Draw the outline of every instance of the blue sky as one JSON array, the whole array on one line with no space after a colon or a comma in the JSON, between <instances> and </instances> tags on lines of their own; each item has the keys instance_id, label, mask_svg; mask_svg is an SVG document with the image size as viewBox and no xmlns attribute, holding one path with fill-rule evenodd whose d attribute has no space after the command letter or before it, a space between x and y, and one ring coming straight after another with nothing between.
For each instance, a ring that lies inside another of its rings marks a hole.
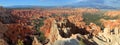
<instances>
[{"instance_id":1,"label":"blue sky","mask_svg":"<svg viewBox=\"0 0 120 45\"><path fill-rule=\"evenodd\" d=\"M47 6L52 6L61 5L65 5L75 3L80 1L84 1L82 0L0 0L0 5L4 6L8 6L21 5L34 5Z\"/></svg>"},{"instance_id":2,"label":"blue sky","mask_svg":"<svg viewBox=\"0 0 120 45\"><path fill-rule=\"evenodd\" d=\"M81 2L85 2L89 4L89 3L98 4L111 6L118 7L120 7L119 3L120 5L120 1L118 0L0 0L0 6L9 6L22 5L29 5L42 6L59 6L72 4L76 3ZM80 4L82 3L78 3Z\"/></svg>"}]
</instances>

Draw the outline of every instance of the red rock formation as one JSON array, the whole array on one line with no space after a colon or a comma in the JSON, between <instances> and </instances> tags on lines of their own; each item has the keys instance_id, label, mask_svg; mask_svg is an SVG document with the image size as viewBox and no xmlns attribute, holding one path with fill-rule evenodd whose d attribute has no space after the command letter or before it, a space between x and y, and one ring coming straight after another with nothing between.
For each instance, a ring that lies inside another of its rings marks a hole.
<instances>
[{"instance_id":1,"label":"red rock formation","mask_svg":"<svg viewBox=\"0 0 120 45\"><path fill-rule=\"evenodd\" d=\"M52 21L53 23L54 18L49 18L44 21L44 25L41 27L40 28L41 31L44 32L46 37L49 35L51 27Z\"/></svg>"},{"instance_id":2,"label":"red rock formation","mask_svg":"<svg viewBox=\"0 0 120 45\"><path fill-rule=\"evenodd\" d=\"M11 41L12 39L12 43L15 43L19 40L17 39L24 40L25 42L26 36L29 36L33 34L34 33L32 29L31 30L30 26L27 26L19 24L8 24L8 29L5 33L6 37L8 37Z\"/></svg>"},{"instance_id":3,"label":"red rock formation","mask_svg":"<svg viewBox=\"0 0 120 45\"><path fill-rule=\"evenodd\" d=\"M100 27L93 23L89 23L91 24L89 25L91 29L88 31L92 31L89 33L93 33L91 34L95 36L97 35L98 35L98 33L102 31Z\"/></svg>"},{"instance_id":4,"label":"red rock formation","mask_svg":"<svg viewBox=\"0 0 120 45\"><path fill-rule=\"evenodd\" d=\"M85 22L83 22L83 19L81 15L72 15L74 16L69 16L68 19L71 23L75 24L77 27L81 28L85 28Z\"/></svg>"},{"instance_id":5,"label":"red rock formation","mask_svg":"<svg viewBox=\"0 0 120 45\"><path fill-rule=\"evenodd\" d=\"M83 20L83 18L79 15L72 15L74 16L69 16L68 18L71 23L75 24L75 26L86 30L87 31L86 34L88 32L95 36L96 35L100 32L101 32L101 28L95 24L94 23L90 23L90 25L88 27Z\"/></svg>"},{"instance_id":6,"label":"red rock formation","mask_svg":"<svg viewBox=\"0 0 120 45\"><path fill-rule=\"evenodd\" d=\"M98 9L94 9L90 8L92 9L82 8L74 8L76 9L72 8L74 9L68 9L70 8L66 9L62 8L64 9L60 8L58 9L43 9L45 10L39 9L15 9L11 10L11 14L15 16L17 16L23 18L29 18L33 19L31 18L35 19L41 17L48 17L54 14L57 15L62 15L66 14L70 15L73 14L71 15L75 14L74 15L82 14L84 12L95 13L99 11Z\"/></svg>"},{"instance_id":7,"label":"red rock formation","mask_svg":"<svg viewBox=\"0 0 120 45\"><path fill-rule=\"evenodd\" d=\"M120 35L119 36L120 32L120 29L119 31L120 27L120 20L119 19L113 20L109 20L101 19L101 22L104 28L103 32L99 33L99 35L98 36L93 38L95 42L99 45L107 45L105 44L110 45L115 45L113 44L117 45L120 45L120 40L119 42L120 39L118 38ZM106 42L107 42L107 43L106 44Z\"/></svg>"},{"instance_id":8,"label":"red rock formation","mask_svg":"<svg viewBox=\"0 0 120 45\"><path fill-rule=\"evenodd\" d=\"M26 9L22 10L24 9L18 10L20 9L13 9L15 10L11 10L11 14L14 16L16 16L20 18L27 19L37 19L41 17L47 17L51 15L47 12L42 11L37 9Z\"/></svg>"},{"instance_id":9,"label":"red rock formation","mask_svg":"<svg viewBox=\"0 0 120 45\"><path fill-rule=\"evenodd\" d=\"M118 19L114 20L107 20L101 19L101 21L104 27L104 33L110 34L114 34L112 33L117 34L119 33L120 24L120 20L119 19L117 20Z\"/></svg>"},{"instance_id":10,"label":"red rock formation","mask_svg":"<svg viewBox=\"0 0 120 45\"><path fill-rule=\"evenodd\" d=\"M120 20L119 19L117 20L107 20L101 19L101 21L104 27L107 28L111 28L111 29L115 27L120 25Z\"/></svg>"},{"instance_id":11,"label":"red rock formation","mask_svg":"<svg viewBox=\"0 0 120 45\"><path fill-rule=\"evenodd\" d=\"M3 34L8 30L7 25L3 24L0 22L0 38L3 38Z\"/></svg>"}]
</instances>

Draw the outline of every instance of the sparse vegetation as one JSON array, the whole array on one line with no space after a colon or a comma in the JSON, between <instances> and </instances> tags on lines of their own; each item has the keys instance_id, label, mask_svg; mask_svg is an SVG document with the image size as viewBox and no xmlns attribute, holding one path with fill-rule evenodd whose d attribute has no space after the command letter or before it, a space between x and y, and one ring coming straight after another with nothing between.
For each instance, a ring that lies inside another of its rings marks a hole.
<instances>
[{"instance_id":1,"label":"sparse vegetation","mask_svg":"<svg viewBox=\"0 0 120 45\"><path fill-rule=\"evenodd\" d=\"M35 26L34 27L36 31L35 33L37 33L37 37L40 42L44 41L45 39L44 33L40 31L40 27L45 23L43 23L44 19L36 19L38 20L33 20L33 22Z\"/></svg>"},{"instance_id":2,"label":"sparse vegetation","mask_svg":"<svg viewBox=\"0 0 120 45\"><path fill-rule=\"evenodd\" d=\"M61 16L66 18L70 15L68 14L62 14L63 15Z\"/></svg>"},{"instance_id":3,"label":"sparse vegetation","mask_svg":"<svg viewBox=\"0 0 120 45\"><path fill-rule=\"evenodd\" d=\"M23 40L18 39L17 45L24 45Z\"/></svg>"},{"instance_id":4,"label":"sparse vegetation","mask_svg":"<svg viewBox=\"0 0 120 45\"><path fill-rule=\"evenodd\" d=\"M83 17L85 22L87 23L85 24L89 25L91 22L96 24L97 25L101 27L103 27L101 24L100 19L107 19L105 20L112 19L118 19L119 17L118 16L114 17L105 16L103 12L99 12L97 13L92 14L90 13L83 13Z\"/></svg>"},{"instance_id":5,"label":"sparse vegetation","mask_svg":"<svg viewBox=\"0 0 120 45\"><path fill-rule=\"evenodd\" d=\"M83 41L83 39L82 39L79 41L79 45L86 45Z\"/></svg>"}]
</instances>

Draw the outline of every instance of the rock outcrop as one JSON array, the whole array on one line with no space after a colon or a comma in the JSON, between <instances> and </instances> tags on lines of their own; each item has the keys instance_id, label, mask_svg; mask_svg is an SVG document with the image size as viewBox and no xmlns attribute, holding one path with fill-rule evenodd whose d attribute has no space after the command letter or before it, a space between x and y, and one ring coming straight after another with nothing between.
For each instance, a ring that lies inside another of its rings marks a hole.
<instances>
[{"instance_id":1,"label":"rock outcrop","mask_svg":"<svg viewBox=\"0 0 120 45\"><path fill-rule=\"evenodd\" d=\"M120 21L118 20L102 20L102 21L104 28L103 32L99 33L100 34L96 37L93 37L93 40L99 45L120 45L120 40L119 42L120 38L120 30L119 32L120 26Z\"/></svg>"},{"instance_id":2,"label":"rock outcrop","mask_svg":"<svg viewBox=\"0 0 120 45\"><path fill-rule=\"evenodd\" d=\"M61 45L62 44L62 45L67 45L68 43L69 45L79 45L79 42L80 40L77 38L78 37L78 35L76 35L76 34L80 34L80 35L82 37L83 35L86 35L90 33L86 30L85 23L83 23L82 19L79 20L79 18L75 18L74 16L73 17L71 16L71 18L68 19L66 18L66 19L65 18L60 18L59 21L58 20L56 20L55 19L52 21L51 26L50 26L51 28L50 29L49 35L47 37L51 41L48 43L48 45L53 45L54 44L54 45ZM74 18L77 20L74 20ZM60 42L60 41L63 41L63 42ZM79 25L76 24L78 23ZM74 36L75 34L76 36ZM88 41L87 43L89 43ZM74 18L73 17L74 17ZM71 19L71 20L70 20ZM73 20L72 20L73 19ZM49 20L50 21L50 20ZM96 31L96 30L95 30Z\"/></svg>"},{"instance_id":3,"label":"rock outcrop","mask_svg":"<svg viewBox=\"0 0 120 45\"><path fill-rule=\"evenodd\" d=\"M3 35L8 29L7 25L4 24L0 22L0 38L3 38L5 36Z\"/></svg>"},{"instance_id":4,"label":"rock outcrop","mask_svg":"<svg viewBox=\"0 0 120 45\"><path fill-rule=\"evenodd\" d=\"M44 33L46 37L50 35L49 34L51 30L52 23L54 19L55 18L49 18L44 21L44 24L41 28L40 26L40 30Z\"/></svg>"},{"instance_id":5,"label":"rock outcrop","mask_svg":"<svg viewBox=\"0 0 120 45\"><path fill-rule=\"evenodd\" d=\"M50 34L48 38L50 41L48 44L49 45L68 45L66 44L73 45L78 45L79 44L77 39L73 38L69 38L71 37L67 38L63 37L62 34L65 35L67 34L63 32L65 31L63 30L59 30L58 25L57 27L57 22L54 20L52 24ZM67 31L67 30L66 29L66 31ZM61 33L61 31L62 31L62 32ZM72 35L72 37L73 37L73 36ZM76 37L76 36L75 35L75 37ZM61 43L61 41L62 41L62 42Z\"/></svg>"},{"instance_id":6,"label":"rock outcrop","mask_svg":"<svg viewBox=\"0 0 120 45\"><path fill-rule=\"evenodd\" d=\"M80 15L72 15L74 16L69 16L68 19L67 26L70 27L71 27L71 32L76 33L79 33L83 35L90 33L86 30L86 24L83 20L82 16ZM75 31L76 31L77 32L75 32Z\"/></svg>"},{"instance_id":7,"label":"rock outcrop","mask_svg":"<svg viewBox=\"0 0 120 45\"><path fill-rule=\"evenodd\" d=\"M19 10L15 9L17 10L11 10L11 12L10 13L14 16L25 19L36 19L41 18L39 17L43 15L39 12L42 12L40 10L30 9L26 10L28 9L23 9Z\"/></svg>"},{"instance_id":8,"label":"rock outcrop","mask_svg":"<svg viewBox=\"0 0 120 45\"><path fill-rule=\"evenodd\" d=\"M112 11L108 11L103 15L106 15L112 17L119 16L120 14L120 10L114 11L116 10Z\"/></svg>"},{"instance_id":9,"label":"rock outcrop","mask_svg":"<svg viewBox=\"0 0 120 45\"><path fill-rule=\"evenodd\" d=\"M82 15L75 15L71 16L68 16L68 20L76 26L80 28L85 28L85 22L83 22L83 20Z\"/></svg>"},{"instance_id":10,"label":"rock outcrop","mask_svg":"<svg viewBox=\"0 0 120 45\"><path fill-rule=\"evenodd\" d=\"M88 29L90 33L94 36L98 35L98 33L102 32L101 28L95 24L94 23L90 23L89 27L91 28L89 29Z\"/></svg>"},{"instance_id":11,"label":"rock outcrop","mask_svg":"<svg viewBox=\"0 0 120 45\"><path fill-rule=\"evenodd\" d=\"M35 36L33 41L32 44L33 45L42 45L37 39Z\"/></svg>"},{"instance_id":12,"label":"rock outcrop","mask_svg":"<svg viewBox=\"0 0 120 45\"><path fill-rule=\"evenodd\" d=\"M9 45L4 39L0 39L0 45Z\"/></svg>"},{"instance_id":13,"label":"rock outcrop","mask_svg":"<svg viewBox=\"0 0 120 45\"><path fill-rule=\"evenodd\" d=\"M4 39L4 33L8 30L7 25L4 24L0 22L0 45L8 45L8 44Z\"/></svg>"},{"instance_id":14,"label":"rock outcrop","mask_svg":"<svg viewBox=\"0 0 120 45\"><path fill-rule=\"evenodd\" d=\"M0 11L0 20L1 22L6 24L10 23L14 23L14 20L17 20L10 14L10 10L4 9L6 8L1 8Z\"/></svg>"},{"instance_id":15,"label":"rock outcrop","mask_svg":"<svg viewBox=\"0 0 120 45\"><path fill-rule=\"evenodd\" d=\"M17 43L18 39L25 41L23 42L29 41L33 41L29 38L31 37L29 36L34 34L34 32L31 28L30 26L18 24L8 24L7 27L8 29L4 34L6 38L9 38L9 41L10 39L13 44Z\"/></svg>"}]
</instances>

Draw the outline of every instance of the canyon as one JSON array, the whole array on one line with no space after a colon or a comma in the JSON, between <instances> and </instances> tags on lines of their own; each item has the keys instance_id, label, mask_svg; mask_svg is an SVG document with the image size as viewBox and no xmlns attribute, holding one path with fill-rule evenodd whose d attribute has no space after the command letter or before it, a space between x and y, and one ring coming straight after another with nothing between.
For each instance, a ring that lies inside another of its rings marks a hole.
<instances>
[{"instance_id":1,"label":"canyon","mask_svg":"<svg viewBox=\"0 0 120 45\"><path fill-rule=\"evenodd\" d=\"M34 8L36 9L10 9L2 8L1 6L0 11L0 45L21 45L19 44L28 45L120 45L120 22L119 15L120 11L110 11L108 10L105 12L99 9L87 8L56 8L46 9L48 8L43 9L39 8L41 9Z\"/></svg>"}]
</instances>

